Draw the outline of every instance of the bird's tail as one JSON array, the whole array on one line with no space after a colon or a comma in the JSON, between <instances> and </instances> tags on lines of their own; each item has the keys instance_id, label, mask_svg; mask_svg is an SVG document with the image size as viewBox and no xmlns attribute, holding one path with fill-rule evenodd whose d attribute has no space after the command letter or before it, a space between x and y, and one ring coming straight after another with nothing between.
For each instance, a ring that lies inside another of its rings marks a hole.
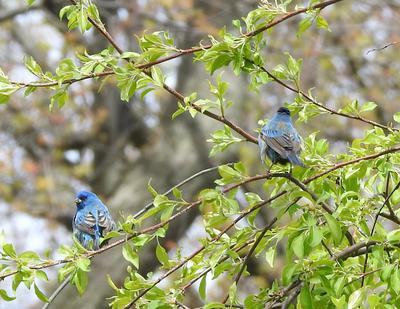
<instances>
[{"instance_id":1,"label":"bird's tail","mask_svg":"<svg viewBox=\"0 0 400 309\"><path fill-rule=\"evenodd\" d=\"M288 156L288 160L289 160L291 164L303 167L305 167L305 165L304 164L296 154L292 154Z\"/></svg>"}]
</instances>

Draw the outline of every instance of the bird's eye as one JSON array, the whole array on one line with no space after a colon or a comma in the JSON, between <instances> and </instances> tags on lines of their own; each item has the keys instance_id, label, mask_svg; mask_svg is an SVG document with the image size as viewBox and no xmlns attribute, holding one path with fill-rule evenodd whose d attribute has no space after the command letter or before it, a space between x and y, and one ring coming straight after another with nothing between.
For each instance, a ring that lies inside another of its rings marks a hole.
<instances>
[{"instance_id":1,"label":"bird's eye","mask_svg":"<svg viewBox=\"0 0 400 309\"><path fill-rule=\"evenodd\" d=\"M76 205L78 205L83 201L79 198L77 198L75 201Z\"/></svg>"}]
</instances>

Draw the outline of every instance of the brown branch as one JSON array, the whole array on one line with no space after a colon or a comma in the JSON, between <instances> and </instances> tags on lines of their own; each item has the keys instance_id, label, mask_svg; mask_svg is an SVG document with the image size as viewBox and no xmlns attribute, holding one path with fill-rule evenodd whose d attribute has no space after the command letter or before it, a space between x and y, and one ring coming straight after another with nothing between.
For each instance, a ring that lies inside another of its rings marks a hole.
<instances>
[{"instance_id":1,"label":"brown branch","mask_svg":"<svg viewBox=\"0 0 400 309\"><path fill-rule=\"evenodd\" d=\"M310 9L312 10L319 9L321 10L330 5L343 1L344 0L332 0L324 2L315 5L310 8L305 8L296 10L292 12L287 13L282 16L277 18L266 25L260 28L255 31L248 32L242 35L243 37L248 38L252 37L275 26L288 19L303 13ZM139 69L146 69L152 66L160 64L180 57L186 55L192 54L199 51L210 49L214 45L208 44L187 49L183 49L176 53L165 57L160 58L154 61L142 64L135 66ZM107 32L103 25L98 25L93 19L89 18L88 19L93 25L103 36L107 38L111 45L122 55L123 51L113 39L111 35ZM69 0L75 5L76 5L76 0ZM85 78L91 78L90 76ZM73 80L70 81L74 82Z\"/></svg>"},{"instance_id":2,"label":"brown branch","mask_svg":"<svg viewBox=\"0 0 400 309\"><path fill-rule=\"evenodd\" d=\"M36 5L32 6L19 8L9 12L5 12L4 14L0 15L0 23L7 21L17 16L35 10L40 9L43 7L40 5Z\"/></svg>"},{"instance_id":3,"label":"brown branch","mask_svg":"<svg viewBox=\"0 0 400 309\"><path fill-rule=\"evenodd\" d=\"M165 274L159 278L149 287L144 290L124 308L131 308L135 303L139 299L160 282L177 270L194 257L205 249L205 246L202 246L192 254ZM252 212L269 203L288 192L284 190L267 200L259 203L240 215L228 226L217 235L210 243L217 241L227 231L243 218ZM389 153L395 152L400 150L400 147L397 147L383 151L377 154L370 155L365 157L358 158L350 161L341 163L336 165L327 171L331 172L347 165L357 163L367 159L373 159L381 155L385 155ZM284 177L290 179L288 180L294 179L294 183L298 185L303 189L304 188L309 191L304 185L308 183L329 173L326 171L309 178L302 183L292 176L287 176L287 173L277 173L268 175L268 177ZM354 240L347 230L346 235L348 239L350 244L354 244ZM271 225L275 224L278 219L277 216L271 220ZM328 212L331 211L328 206L327 209L323 208ZM314 198L315 197L317 201L318 199L314 194Z\"/></svg>"},{"instance_id":4,"label":"brown branch","mask_svg":"<svg viewBox=\"0 0 400 309\"><path fill-rule=\"evenodd\" d=\"M302 96L310 102L316 106L326 111L331 114L363 122L373 126L379 127L386 130L392 130L397 131L400 130L396 128L392 128L376 122L363 117L359 116L352 115L337 111L322 104L318 102L303 91L295 88L289 85L278 78L274 75L268 70L262 66L258 65L250 59L246 58L246 60L250 62L256 66L264 72L277 83L289 90Z\"/></svg>"},{"instance_id":5,"label":"brown branch","mask_svg":"<svg viewBox=\"0 0 400 309\"><path fill-rule=\"evenodd\" d=\"M184 291L191 286L201 278L213 269L210 267L209 267L204 270L198 275L189 282L182 287L181 286L180 290ZM254 242L254 240L250 240L246 242L243 245L236 249L234 251L238 253L250 244ZM228 255L226 255L218 261L218 265L219 264L225 261L231 257ZM231 246L231 250L233 247L235 246Z\"/></svg>"},{"instance_id":6,"label":"brown branch","mask_svg":"<svg viewBox=\"0 0 400 309\"><path fill-rule=\"evenodd\" d=\"M248 32L242 35L244 38L250 38L259 34L294 16L307 12L309 9L314 10L318 9L320 10L335 3L343 1L344 0L332 0L320 3L308 8L299 9L288 13L270 22L266 25L254 31ZM208 111L202 112L200 107L192 103L191 104L194 108L201 113L205 114L207 116L225 124L244 137L248 141L257 144L257 139L253 136L238 126L223 117ZM180 51L176 54L165 57L152 62L135 66L140 69L147 69L154 65L159 64L184 55L191 54L195 52L208 49L212 47L212 44L202 46ZM124 52L119 46L105 28L103 24L99 24L94 20L88 16L88 21L99 31L120 54ZM28 86L45 87L54 86L58 84L58 82L43 83L25 83L11 82L14 84L21 85L24 87ZM175 96L179 101L184 102L184 96L175 90L164 84L163 87L166 91ZM78 79L72 79L63 81L63 84L71 84L71 83L86 79L96 77L95 74L91 74ZM69 0L75 5L77 4L75 0ZM108 72L107 76L115 73L112 72ZM146 74L150 75L148 72Z\"/></svg>"},{"instance_id":7,"label":"brown branch","mask_svg":"<svg viewBox=\"0 0 400 309\"><path fill-rule=\"evenodd\" d=\"M367 55L372 52L379 51L383 50L387 48L395 45L400 44L400 41L395 41L397 42L392 42L383 46L383 47L378 48L374 48L367 51L366 53Z\"/></svg>"},{"instance_id":8,"label":"brown branch","mask_svg":"<svg viewBox=\"0 0 400 309\"><path fill-rule=\"evenodd\" d=\"M314 10L318 9L321 10L326 7L335 3L343 1L344 0L331 0L320 3L308 8L299 9L288 13L275 19L264 26L254 31L248 32L241 36L245 38L250 38L277 25L290 18L306 12L310 9ZM139 69L146 69L158 64L186 55L200 51L210 49L213 45L209 44L184 50L180 50L178 53L144 64L142 64L135 66ZM243 136L246 140L253 143L257 143L257 139L253 136L223 117L208 111L204 111L202 113L209 117L226 124L239 134ZM121 55L124 51L119 46L105 28L103 24L99 24L89 16L88 20L109 42ZM103 73L103 75L99 74L90 74L77 79L66 80L61 83L68 84L91 78L115 74L113 71L108 71ZM23 87L33 86L36 87L45 87L56 86L59 82L39 83L29 83L11 82L12 84L19 85ZM178 100L183 102L184 96L175 90L164 84L164 89L177 98ZM200 112L201 108L193 104L192 105L195 109ZM69 0L75 5L77 4L75 0Z\"/></svg>"},{"instance_id":9,"label":"brown branch","mask_svg":"<svg viewBox=\"0 0 400 309\"><path fill-rule=\"evenodd\" d=\"M171 274L175 272L200 253L207 247L202 246L199 248L163 275L153 282L153 284L147 288L141 291L129 304L124 307L124 309L131 308L136 302L138 300L142 297L154 287L163 280ZM284 194L280 193L269 199L254 206L240 215L230 224L226 227L216 236L210 241L207 245L214 243L220 239L227 231L231 229L234 225L253 211L269 203L274 200L279 196ZM276 216L270 223L271 227L277 220Z\"/></svg>"},{"instance_id":10,"label":"brown branch","mask_svg":"<svg viewBox=\"0 0 400 309\"><path fill-rule=\"evenodd\" d=\"M334 171L343 167L357 163L368 160L371 160L382 156L388 154L398 152L400 151L400 146L396 147L390 148L389 149L373 154L362 157L357 158L352 160L339 163L323 172L313 176L309 178L302 183L307 184L321 177Z\"/></svg>"},{"instance_id":11,"label":"brown branch","mask_svg":"<svg viewBox=\"0 0 400 309\"><path fill-rule=\"evenodd\" d=\"M244 137L248 141L257 144L257 138L256 138L247 132L224 117L213 113L209 111L202 112L200 107L190 102L190 105L194 108L199 112L207 116L225 124ZM101 33L118 52L119 54L123 54L123 51L113 39L102 24L100 25L94 20L88 16L88 21ZM163 83L163 88L168 92L174 96L182 103L184 103L185 96L180 93L176 90ZM147 75L152 77L150 73L145 69L142 71ZM69 0L74 4L76 5L76 0ZM124 59L129 62L129 59Z\"/></svg>"},{"instance_id":12,"label":"brown branch","mask_svg":"<svg viewBox=\"0 0 400 309\"><path fill-rule=\"evenodd\" d=\"M365 253L359 249L380 244L380 243L376 241L368 241L366 242L360 242L346 248L337 254L333 255L330 259L337 261L343 261L351 257L358 256ZM273 300L271 305L269 301L264 308L283 308L283 304L291 304L287 300L280 305L276 306L278 301L283 298L287 296L289 300L289 298L293 297L293 299L297 296L300 291L297 289L302 285L302 280L297 279L290 284L290 285L286 287L281 289L281 292L278 292L279 296L279 299ZM295 290L292 292L290 291Z\"/></svg>"},{"instance_id":13,"label":"brown branch","mask_svg":"<svg viewBox=\"0 0 400 309\"><path fill-rule=\"evenodd\" d=\"M194 174L183 180L162 194L166 196L172 192L173 192L173 190L181 187L187 183L200 176L213 171L217 170L220 166L216 166L210 168L204 169ZM145 206L138 212L132 218L136 219L139 217L148 210L152 208L154 206L154 202L152 201ZM226 163L228 164L223 164L229 166L233 165L233 163L232 163Z\"/></svg>"},{"instance_id":14,"label":"brown branch","mask_svg":"<svg viewBox=\"0 0 400 309\"><path fill-rule=\"evenodd\" d=\"M294 177L289 173L285 173L281 176L286 178L292 182L304 191L311 195L315 202L319 203L326 212L332 215L334 213L333 212L325 202L321 201L318 202L318 196L309 189L306 186L306 185ZM346 230L345 235L351 245L355 243L353 238L348 230Z\"/></svg>"},{"instance_id":15,"label":"brown branch","mask_svg":"<svg viewBox=\"0 0 400 309\"><path fill-rule=\"evenodd\" d=\"M119 240L109 244L95 251L91 251L85 254L86 257L90 258L101 253L117 246L141 234L153 231L169 223L178 216L188 211L188 207L192 208L200 204L202 201L196 201L185 208L169 219L156 225L130 235L125 238ZM343 167L366 160L370 160L391 153L400 151L400 147L396 147L381 152L345 162L340 163L325 171L306 179L303 183L307 184L332 172ZM69 259L57 260L55 261L51 260L45 263L27 266L29 269L43 269L67 263L71 262L75 259ZM263 175L257 175L246 179L239 183L225 189L226 190L230 190L252 181L259 180L264 178L273 177L274 174L267 174ZM264 205L264 203L268 203L281 196L287 193L287 191L282 191L272 198L260 204L255 205L248 213L249 213L258 209ZM0 281L7 277L18 273L18 269L14 271L0 276ZM272 221L277 220L276 216Z\"/></svg>"},{"instance_id":16,"label":"brown branch","mask_svg":"<svg viewBox=\"0 0 400 309\"><path fill-rule=\"evenodd\" d=\"M400 219L399 217L395 215L393 216L392 214L388 213L386 213L382 212L381 214L380 212L380 216L385 218L399 225L400 225Z\"/></svg>"},{"instance_id":17,"label":"brown branch","mask_svg":"<svg viewBox=\"0 0 400 309\"><path fill-rule=\"evenodd\" d=\"M152 232L158 229L163 227L171 222L176 218L182 215L191 209L201 204L202 200L201 199L189 204L183 209L178 212L172 216L167 220L154 225L131 234L121 239L100 248L100 249L93 251L89 251L83 255L88 258L91 258L96 255L100 254L126 242L131 239L140 235ZM266 174L264 175L258 175L249 177L238 183L228 187L223 190L222 189L222 193L226 193L242 185L250 182L259 180L264 179L270 177L279 177L275 174ZM57 261L51 260L47 261L47 262L34 265L27 266L28 268L33 270L38 269L43 269L67 263L74 261L74 258L68 258L70 259L55 260ZM17 270L1 275L0 276L0 281L7 277L17 274L19 270Z\"/></svg>"},{"instance_id":18,"label":"brown branch","mask_svg":"<svg viewBox=\"0 0 400 309\"><path fill-rule=\"evenodd\" d=\"M388 203L390 198L400 186L400 180L388 196L386 197L384 202L376 214L374 220L370 235L371 239L373 236L378 219L383 209L387 204ZM363 273L367 272L366 271L367 266L368 262L368 248L369 246L367 244L366 248L366 252L363 269ZM364 285L365 277L363 277L361 282L361 286L363 286Z\"/></svg>"},{"instance_id":19,"label":"brown branch","mask_svg":"<svg viewBox=\"0 0 400 309\"><path fill-rule=\"evenodd\" d=\"M271 223L267 225L266 225L259 235L247 254L246 255L244 260L239 271L236 275L234 281L237 285L240 279L242 274L248 263L253 253L265 235L267 231L268 231L272 228L273 222L271 225ZM226 303L229 297L229 293L222 302Z\"/></svg>"},{"instance_id":20,"label":"brown branch","mask_svg":"<svg viewBox=\"0 0 400 309\"><path fill-rule=\"evenodd\" d=\"M243 34L241 38L250 38L255 36L279 24L288 19L298 15L306 12L311 9L312 11L317 9L321 10L330 5L343 1L344 0L329 0L331 1L326 1L315 5L309 8L304 8L289 12L275 19L268 23L264 26L254 31L248 32ZM214 45L210 44L200 46L182 50L172 55L164 57L152 62L145 64L143 64L141 68L148 68L155 65L186 55L194 53L200 51L209 49Z\"/></svg>"},{"instance_id":21,"label":"brown branch","mask_svg":"<svg viewBox=\"0 0 400 309\"><path fill-rule=\"evenodd\" d=\"M116 74L115 73L114 71L110 71L106 71L97 73L93 73L85 75L79 78L68 79L63 81L62 82L63 85L68 84L70 84L88 79L96 78L101 77L112 75ZM45 82L24 82L10 81L11 84L19 86L22 88L27 87L35 87L39 88L44 87L50 87L59 85L59 81Z\"/></svg>"},{"instance_id":22,"label":"brown branch","mask_svg":"<svg viewBox=\"0 0 400 309\"><path fill-rule=\"evenodd\" d=\"M376 241L363 241L365 242L360 242L346 248L337 254L334 255L332 259L338 261L345 260L350 257L356 256L360 249L369 246L373 246L379 243Z\"/></svg>"}]
</instances>

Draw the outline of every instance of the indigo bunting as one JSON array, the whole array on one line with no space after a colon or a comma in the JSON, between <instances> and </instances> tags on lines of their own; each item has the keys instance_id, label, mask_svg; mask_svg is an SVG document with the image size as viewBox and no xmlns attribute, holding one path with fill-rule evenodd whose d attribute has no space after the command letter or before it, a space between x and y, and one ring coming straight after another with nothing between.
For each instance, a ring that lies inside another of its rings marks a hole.
<instances>
[{"instance_id":1,"label":"indigo bunting","mask_svg":"<svg viewBox=\"0 0 400 309\"><path fill-rule=\"evenodd\" d=\"M281 107L270 121L262 129L259 135L258 141L261 159L265 163L265 157L268 156L272 163L271 168L273 164L278 163L282 164L291 163L289 164L305 167L305 166L299 157L301 150L301 139L291 121L289 108Z\"/></svg>"},{"instance_id":2,"label":"indigo bunting","mask_svg":"<svg viewBox=\"0 0 400 309\"><path fill-rule=\"evenodd\" d=\"M87 249L99 250L100 245L100 238L106 235L110 231L116 229L116 225L111 216L107 208L97 196L96 194L88 191L81 191L77 194L75 202L77 207L72 223L73 229L73 233L77 240Z\"/></svg>"}]
</instances>

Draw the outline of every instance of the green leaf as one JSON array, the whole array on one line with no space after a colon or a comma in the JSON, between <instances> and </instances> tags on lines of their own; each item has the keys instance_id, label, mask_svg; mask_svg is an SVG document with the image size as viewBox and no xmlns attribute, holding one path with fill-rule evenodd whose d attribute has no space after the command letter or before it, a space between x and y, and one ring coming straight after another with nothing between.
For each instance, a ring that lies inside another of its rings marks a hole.
<instances>
[{"instance_id":1,"label":"green leaf","mask_svg":"<svg viewBox=\"0 0 400 309\"><path fill-rule=\"evenodd\" d=\"M327 21L320 15L318 15L316 19L316 24L317 28L324 29L328 30L330 32L331 30Z\"/></svg>"},{"instance_id":2,"label":"green leaf","mask_svg":"<svg viewBox=\"0 0 400 309\"><path fill-rule=\"evenodd\" d=\"M300 38L304 32L308 29L309 29L312 24L312 17L310 16L305 18L300 22L297 33L297 37Z\"/></svg>"},{"instance_id":3,"label":"green leaf","mask_svg":"<svg viewBox=\"0 0 400 309\"><path fill-rule=\"evenodd\" d=\"M78 292L81 296L84 293L87 287L88 281L88 276L86 272L81 270L82 269L77 269L77 270L73 279L73 283L74 282Z\"/></svg>"},{"instance_id":4,"label":"green leaf","mask_svg":"<svg viewBox=\"0 0 400 309\"><path fill-rule=\"evenodd\" d=\"M124 258L131 263L138 269L139 267L139 258L138 254L137 254L129 243L127 243L123 246L122 253Z\"/></svg>"},{"instance_id":5,"label":"green leaf","mask_svg":"<svg viewBox=\"0 0 400 309\"><path fill-rule=\"evenodd\" d=\"M68 100L69 98L68 92L66 88L64 88L58 91L52 96L51 97L49 106L49 110L52 111L55 105L57 104L58 108L62 108Z\"/></svg>"},{"instance_id":6,"label":"green leaf","mask_svg":"<svg viewBox=\"0 0 400 309\"><path fill-rule=\"evenodd\" d=\"M282 272L282 282L284 286L289 285L296 269L296 267L297 265L293 263L289 263L285 265Z\"/></svg>"},{"instance_id":7,"label":"green leaf","mask_svg":"<svg viewBox=\"0 0 400 309\"><path fill-rule=\"evenodd\" d=\"M276 246L272 246L266 250L266 255L265 253L266 260L272 269L274 267L274 263L276 254Z\"/></svg>"},{"instance_id":8,"label":"green leaf","mask_svg":"<svg viewBox=\"0 0 400 309\"><path fill-rule=\"evenodd\" d=\"M108 274L107 273L106 278L108 283L111 288L116 292L120 291L119 290L118 288L113 281L110 275Z\"/></svg>"},{"instance_id":9,"label":"green leaf","mask_svg":"<svg viewBox=\"0 0 400 309\"><path fill-rule=\"evenodd\" d=\"M178 199L182 199L182 191L180 190L176 187L174 187L172 192L175 198Z\"/></svg>"},{"instance_id":10,"label":"green leaf","mask_svg":"<svg viewBox=\"0 0 400 309\"><path fill-rule=\"evenodd\" d=\"M48 277L46 273L44 271L40 270L36 270L35 273L37 278L44 281L48 281Z\"/></svg>"},{"instance_id":11,"label":"green leaf","mask_svg":"<svg viewBox=\"0 0 400 309\"><path fill-rule=\"evenodd\" d=\"M291 243L291 248L296 256L301 259L304 257L304 247L305 243L304 238L304 234L301 234L295 238L294 239Z\"/></svg>"},{"instance_id":12,"label":"green leaf","mask_svg":"<svg viewBox=\"0 0 400 309\"><path fill-rule=\"evenodd\" d=\"M33 74L39 77L43 75L43 72L39 64L35 61L33 57L29 56L31 57L26 57L24 63L25 61L25 67Z\"/></svg>"},{"instance_id":13,"label":"green leaf","mask_svg":"<svg viewBox=\"0 0 400 309\"><path fill-rule=\"evenodd\" d=\"M377 106L377 104L373 102L367 102L363 104L360 109L360 112L368 112L374 110Z\"/></svg>"},{"instance_id":14,"label":"green leaf","mask_svg":"<svg viewBox=\"0 0 400 309\"><path fill-rule=\"evenodd\" d=\"M332 237L333 240L336 245L340 244L343 235L342 233L340 224L332 215L325 213L324 215L327 221L328 226L331 233Z\"/></svg>"},{"instance_id":15,"label":"green leaf","mask_svg":"<svg viewBox=\"0 0 400 309\"><path fill-rule=\"evenodd\" d=\"M158 243L157 242L156 252L156 256L158 260L163 266L168 267L169 265L169 259L167 251Z\"/></svg>"},{"instance_id":16,"label":"green leaf","mask_svg":"<svg viewBox=\"0 0 400 309\"><path fill-rule=\"evenodd\" d=\"M235 303L237 299L237 286L235 281L233 284L232 283L229 289L229 299L231 303Z\"/></svg>"},{"instance_id":17,"label":"green leaf","mask_svg":"<svg viewBox=\"0 0 400 309\"><path fill-rule=\"evenodd\" d=\"M397 294L400 293L400 271L397 267L396 269L392 271L390 278L390 286Z\"/></svg>"},{"instance_id":18,"label":"green leaf","mask_svg":"<svg viewBox=\"0 0 400 309\"><path fill-rule=\"evenodd\" d=\"M400 123L400 112L396 112L393 116L394 120L398 123Z\"/></svg>"},{"instance_id":19,"label":"green leaf","mask_svg":"<svg viewBox=\"0 0 400 309\"><path fill-rule=\"evenodd\" d=\"M361 305L366 295L366 292L364 288L362 288L355 291L350 295L348 303L348 309L352 309L357 308Z\"/></svg>"},{"instance_id":20,"label":"green leaf","mask_svg":"<svg viewBox=\"0 0 400 309\"><path fill-rule=\"evenodd\" d=\"M40 260L40 258L38 254L32 251L26 251L19 255L19 257L20 259L28 261L33 261Z\"/></svg>"},{"instance_id":21,"label":"green leaf","mask_svg":"<svg viewBox=\"0 0 400 309\"><path fill-rule=\"evenodd\" d=\"M46 295L45 296L41 290L40 290L36 284L35 282L34 284L34 288L36 296L42 301L48 303L49 301Z\"/></svg>"},{"instance_id":22,"label":"green leaf","mask_svg":"<svg viewBox=\"0 0 400 309\"><path fill-rule=\"evenodd\" d=\"M0 296L3 300L8 301L6 302L12 301L16 299L16 297L9 296L5 290L4 289L0 289Z\"/></svg>"},{"instance_id":23,"label":"green leaf","mask_svg":"<svg viewBox=\"0 0 400 309\"><path fill-rule=\"evenodd\" d=\"M148 182L147 187L147 189L151 195L155 198L158 194L158 193L153 187L151 184L151 178Z\"/></svg>"},{"instance_id":24,"label":"green leaf","mask_svg":"<svg viewBox=\"0 0 400 309\"><path fill-rule=\"evenodd\" d=\"M165 79L165 78L162 73L161 69L157 66L152 66L151 69L151 75L156 85L160 87L164 87L163 86Z\"/></svg>"},{"instance_id":25,"label":"green leaf","mask_svg":"<svg viewBox=\"0 0 400 309\"><path fill-rule=\"evenodd\" d=\"M310 246L313 247L318 246L321 242L323 238L323 234L321 230L316 226L312 226L310 229L310 233L307 239L309 243Z\"/></svg>"},{"instance_id":26,"label":"green leaf","mask_svg":"<svg viewBox=\"0 0 400 309\"><path fill-rule=\"evenodd\" d=\"M206 294L206 282L207 284L206 279L207 281L206 277L208 276L204 275L201 280L199 287L199 294L202 300L205 300Z\"/></svg>"},{"instance_id":27,"label":"green leaf","mask_svg":"<svg viewBox=\"0 0 400 309\"><path fill-rule=\"evenodd\" d=\"M6 253L6 255L14 259L18 256L17 255L13 246L11 243L6 243L8 244L4 244L2 248L3 248L4 253Z\"/></svg>"},{"instance_id":28,"label":"green leaf","mask_svg":"<svg viewBox=\"0 0 400 309\"><path fill-rule=\"evenodd\" d=\"M392 231L387 234L387 240L390 242L398 243L400 240L400 229L397 229Z\"/></svg>"},{"instance_id":29,"label":"green leaf","mask_svg":"<svg viewBox=\"0 0 400 309\"><path fill-rule=\"evenodd\" d=\"M306 284L304 284L301 290L300 295L300 300L301 308L307 309L308 308L312 309L313 307L312 297L311 295L309 286Z\"/></svg>"},{"instance_id":30,"label":"green leaf","mask_svg":"<svg viewBox=\"0 0 400 309\"><path fill-rule=\"evenodd\" d=\"M392 264L387 264L389 265L385 265L380 272L380 277L383 282L388 282L394 268L394 265Z\"/></svg>"},{"instance_id":31,"label":"green leaf","mask_svg":"<svg viewBox=\"0 0 400 309\"><path fill-rule=\"evenodd\" d=\"M76 266L81 270L85 272L89 272L90 270L90 266L91 262L89 258L85 257L80 257L80 258L76 260Z\"/></svg>"}]
</instances>

